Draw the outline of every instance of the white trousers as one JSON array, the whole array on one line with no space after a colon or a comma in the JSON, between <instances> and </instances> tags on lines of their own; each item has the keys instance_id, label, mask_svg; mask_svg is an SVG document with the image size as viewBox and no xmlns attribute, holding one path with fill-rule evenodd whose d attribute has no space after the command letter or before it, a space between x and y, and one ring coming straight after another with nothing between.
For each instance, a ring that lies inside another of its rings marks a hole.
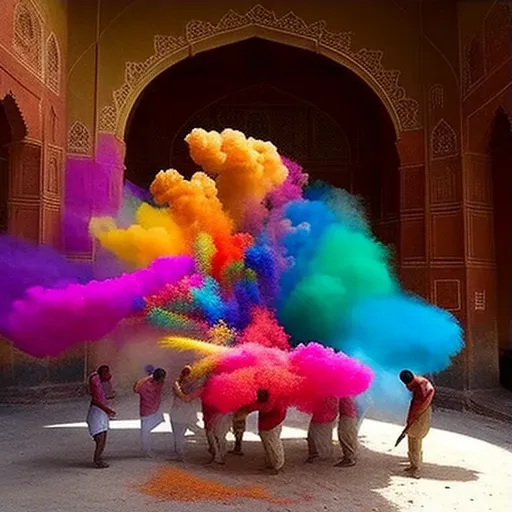
<instances>
[{"instance_id":1,"label":"white trousers","mask_svg":"<svg viewBox=\"0 0 512 512\"><path fill-rule=\"evenodd\" d=\"M283 426L283 422L281 424L269 431L260 431L259 433L265 453L266 464L268 468L279 470L285 465L285 454L283 444L280 437Z\"/></svg>"},{"instance_id":2,"label":"white trousers","mask_svg":"<svg viewBox=\"0 0 512 512\"><path fill-rule=\"evenodd\" d=\"M185 449L185 434L189 424L187 423L173 421L171 417L171 423L173 438L173 443L174 455L180 460L184 459Z\"/></svg>"},{"instance_id":3,"label":"white trousers","mask_svg":"<svg viewBox=\"0 0 512 512\"><path fill-rule=\"evenodd\" d=\"M157 412L148 416L142 416L141 419L141 433L140 431L142 449L147 455L151 454L151 443L150 434L153 429L157 426L164 421L163 416L161 412Z\"/></svg>"},{"instance_id":4,"label":"white trousers","mask_svg":"<svg viewBox=\"0 0 512 512\"><path fill-rule=\"evenodd\" d=\"M227 446L226 437L230 429L232 421L232 415L227 414L218 416L212 429L206 429L206 435L210 453L216 463L224 464L227 451Z\"/></svg>"},{"instance_id":5,"label":"white trousers","mask_svg":"<svg viewBox=\"0 0 512 512\"><path fill-rule=\"evenodd\" d=\"M308 444L308 453L310 458L317 457L324 460L331 458L333 451L333 443L332 441L334 425L334 421L329 423L316 423L311 421L309 425L307 440Z\"/></svg>"}]
</instances>

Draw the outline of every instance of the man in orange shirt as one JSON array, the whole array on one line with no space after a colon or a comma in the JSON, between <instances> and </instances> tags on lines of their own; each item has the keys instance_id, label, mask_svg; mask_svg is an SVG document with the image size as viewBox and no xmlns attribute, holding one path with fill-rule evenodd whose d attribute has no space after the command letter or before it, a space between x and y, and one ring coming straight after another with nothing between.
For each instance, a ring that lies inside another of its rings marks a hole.
<instances>
[{"instance_id":1,"label":"man in orange shirt","mask_svg":"<svg viewBox=\"0 0 512 512\"><path fill-rule=\"evenodd\" d=\"M140 398L139 406L141 423L141 443L144 451L147 456L152 456L151 447L150 434L153 429L163 421L163 416L160 410L162 392L166 374L165 370L158 368L153 371L152 375L148 376L137 381L133 388L134 392L139 394Z\"/></svg>"},{"instance_id":2,"label":"man in orange shirt","mask_svg":"<svg viewBox=\"0 0 512 512\"><path fill-rule=\"evenodd\" d=\"M409 370L403 370L400 374L400 379L412 394L412 398L408 414L406 426L403 433L408 436L408 454L410 466L404 469L417 479L422 461L422 440L428 433L430 429L432 413L431 404L435 393L435 389L431 382L424 377L416 376Z\"/></svg>"}]
</instances>

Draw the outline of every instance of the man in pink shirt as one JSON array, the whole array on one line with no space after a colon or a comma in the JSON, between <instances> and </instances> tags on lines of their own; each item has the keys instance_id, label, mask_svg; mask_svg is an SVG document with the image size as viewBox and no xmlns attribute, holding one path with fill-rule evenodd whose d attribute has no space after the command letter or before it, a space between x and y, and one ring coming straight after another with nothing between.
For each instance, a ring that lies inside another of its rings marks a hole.
<instances>
[{"instance_id":1,"label":"man in pink shirt","mask_svg":"<svg viewBox=\"0 0 512 512\"><path fill-rule=\"evenodd\" d=\"M358 416L355 401L353 397L343 397L339 401L338 438L343 457L341 461L335 465L338 467L349 467L356 465L356 460L358 445Z\"/></svg>"},{"instance_id":2,"label":"man in pink shirt","mask_svg":"<svg viewBox=\"0 0 512 512\"><path fill-rule=\"evenodd\" d=\"M107 434L109 427L109 418L115 417L115 411L108 407L103 384L111 380L110 366L102 365L88 377L88 389L91 396L91 401L86 421L88 426L89 433L95 442L95 449L93 461L97 468L107 468L108 464L103 461L103 454L106 444Z\"/></svg>"},{"instance_id":3,"label":"man in pink shirt","mask_svg":"<svg viewBox=\"0 0 512 512\"><path fill-rule=\"evenodd\" d=\"M134 386L134 392L138 393L140 397L139 407L141 422L141 442L143 450L147 456L152 456L151 447L150 434L153 429L163 421L163 416L160 410L161 400L163 387L166 375L166 371L161 368L156 368L151 376L140 379Z\"/></svg>"},{"instance_id":4,"label":"man in pink shirt","mask_svg":"<svg viewBox=\"0 0 512 512\"><path fill-rule=\"evenodd\" d=\"M338 414L338 400L334 397L328 397L321 400L316 404L309 426L307 439L308 445L308 457L305 462L310 463L318 459L324 460L329 459L332 455L332 435L335 421Z\"/></svg>"}]
</instances>

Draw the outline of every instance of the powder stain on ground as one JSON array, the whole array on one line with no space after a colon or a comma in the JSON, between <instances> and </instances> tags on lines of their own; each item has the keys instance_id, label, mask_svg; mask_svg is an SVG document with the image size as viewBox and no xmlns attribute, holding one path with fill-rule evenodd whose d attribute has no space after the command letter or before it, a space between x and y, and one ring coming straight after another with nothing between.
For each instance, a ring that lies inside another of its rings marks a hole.
<instances>
[{"instance_id":1,"label":"powder stain on ground","mask_svg":"<svg viewBox=\"0 0 512 512\"><path fill-rule=\"evenodd\" d=\"M278 505L290 504L291 500L275 497L262 486L231 486L215 481L204 480L184 470L170 467L162 467L155 472L146 482L137 486L138 491L159 500L166 501L191 502L213 501L220 502L230 502L235 500L248 499L263 501Z\"/></svg>"}]
</instances>

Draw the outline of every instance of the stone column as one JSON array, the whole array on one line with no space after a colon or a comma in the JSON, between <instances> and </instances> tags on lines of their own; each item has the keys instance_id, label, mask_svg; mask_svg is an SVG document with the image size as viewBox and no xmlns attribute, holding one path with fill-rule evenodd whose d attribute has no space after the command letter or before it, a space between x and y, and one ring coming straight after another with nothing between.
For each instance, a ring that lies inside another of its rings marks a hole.
<instances>
[{"instance_id":1,"label":"stone column","mask_svg":"<svg viewBox=\"0 0 512 512\"><path fill-rule=\"evenodd\" d=\"M427 240L425 178L424 130L420 129L401 133L397 146L400 162L400 277L405 288L429 300L430 296L427 267L428 266L426 246Z\"/></svg>"}]
</instances>

